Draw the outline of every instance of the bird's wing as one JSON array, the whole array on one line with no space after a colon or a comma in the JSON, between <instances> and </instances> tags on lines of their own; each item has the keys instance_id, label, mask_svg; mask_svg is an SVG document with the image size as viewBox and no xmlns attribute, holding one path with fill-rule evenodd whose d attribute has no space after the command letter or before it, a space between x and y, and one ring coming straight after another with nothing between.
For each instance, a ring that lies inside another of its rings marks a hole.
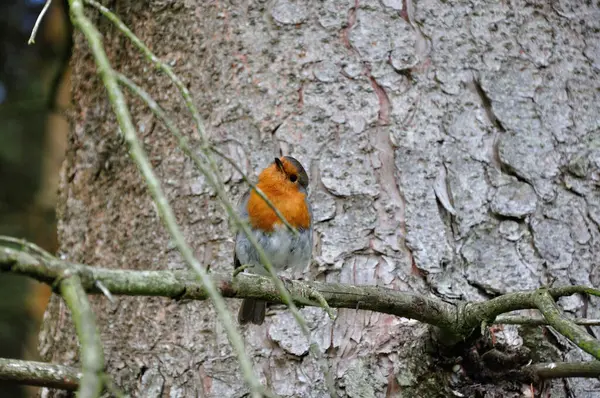
<instances>
[{"instance_id":1,"label":"bird's wing","mask_svg":"<svg viewBox=\"0 0 600 398\"><path fill-rule=\"evenodd\" d=\"M238 203L238 213L241 219L245 222L248 220L248 214L247 205L250 193L249 189L240 199ZM241 266L241 264L237 256L235 248L234 249L234 268L237 268ZM239 238L243 231L238 231L236 238L236 245Z\"/></svg>"},{"instance_id":2,"label":"bird's wing","mask_svg":"<svg viewBox=\"0 0 600 398\"><path fill-rule=\"evenodd\" d=\"M304 193L305 197L304 200L308 210L310 223L309 228L312 228L314 224L313 217L313 210L311 204L309 200L309 194L308 190L302 187L300 187L300 192Z\"/></svg>"},{"instance_id":3,"label":"bird's wing","mask_svg":"<svg viewBox=\"0 0 600 398\"><path fill-rule=\"evenodd\" d=\"M248 217L248 211L247 206L251 190L247 190L242 196L238 202L238 213L243 220L246 221Z\"/></svg>"},{"instance_id":4,"label":"bird's wing","mask_svg":"<svg viewBox=\"0 0 600 398\"><path fill-rule=\"evenodd\" d=\"M311 203L308 198L308 194L306 194L305 199L305 201L309 214L310 223L311 227L314 225L313 216L313 212L312 208Z\"/></svg>"},{"instance_id":5,"label":"bird's wing","mask_svg":"<svg viewBox=\"0 0 600 398\"><path fill-rule=\"evenodd\" d=\"M310 219L309 232L309 247L311 248L311 252L312 254L313 242L314 227L313 212L311 204L311 203L308 198L308 192L305 197L305 201L309 214Z\"/></svg>"}]
</instances>

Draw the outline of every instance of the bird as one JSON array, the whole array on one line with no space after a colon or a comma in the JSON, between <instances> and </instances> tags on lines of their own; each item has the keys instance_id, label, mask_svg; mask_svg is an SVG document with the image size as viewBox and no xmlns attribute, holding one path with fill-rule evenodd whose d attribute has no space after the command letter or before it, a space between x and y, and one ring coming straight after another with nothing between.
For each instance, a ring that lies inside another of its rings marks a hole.
<instances>
[{"instance_id":1,"label":"bird","mask_svg":"<svg viewBox=\"0 0 600 398\"><path fill-rule=\"evenodd\" d=\"M278 273L284 270L303 271L312 258L313 234L312 208L308 198L309 178L302 164L296 159L290 156L283 156L275 159L259 175L256 185L298 233L294 234L281 220L273 210L258 194L254 189L249 189L240 199L238 211L242 220L248 223L252 234L263 248L274 269ZM268 272L261 262L257 251L242 230L237 232L234 255L234 268L248 266L245 270L251 273L268 276ZM267 303L265 300L245 298L242 302L238 315L238 322L242 324L251 323L260 325L264 322Z\"/></svg>"}]
</instances>

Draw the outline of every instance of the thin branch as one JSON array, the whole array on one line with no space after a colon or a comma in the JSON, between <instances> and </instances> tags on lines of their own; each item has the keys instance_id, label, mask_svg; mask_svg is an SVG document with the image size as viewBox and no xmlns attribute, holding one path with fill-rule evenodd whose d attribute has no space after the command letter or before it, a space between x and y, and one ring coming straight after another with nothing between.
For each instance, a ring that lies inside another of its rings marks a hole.
<instances>
[{"instance_id":1,"label":"thin branch","mask_svg":"<svg viewBox=\"0 0 600 398\"><path fill-rule=\"evenodd\" d=\"M152 112L164 123L166 127L177 139L180 147L196 164L202 163L201 161L191 148L187 139L173 120L168 117L166 113L158 103L153 99L151 95L126 76L118 72L114 72L117 80L145 102ZM262 191L261 189L256 186L235 162L212 146L211 145L210 150L231 164L241 175L244 180L265 202L275 213L288 229L292 232L297 234L298 232L285 218L279 210Z\"/></svg>"},{"instance_id":2,"label":"thin branch","mask_svg":"<svg viewBox=\"0 0 600 398\"><path fill-rule=\"evenodd\" d=\"M155 204L167 229L186 263L199 275L201 281L212 301L219 318L225 329L234 350L237 354L244 378L252 392L252 396L256 398L260 397L261 384L255 374L250 360L246 354L242 337L233 322L231 315L227 309L224 301L210 277L195 257L192 250L186 242L182 232L177 223L173 212L148 159L140 144L124 98L102 44L101 36L89 19L84 15L82 0L70 0L70 11L73 24L78 27L87 39L100 74L117 118L120 127L130 150L130 155L136 164L146 182Z\"/></svg>"},{"instance_id":3,"label":"thin branch","mask_svg":"<svg viewBox=\"0 0 600 398\"><path fill-rule=\"evenodd\" d=\"M235 223L237 228L241 229L257 252L261 262L265 267L282 296L285 303L294 317L304 335L310 343L311 351L320 361L321 355L312 340L308 326L298 310L277 274L264 250L250 230L247 224L241 218L230 202L224 189L218 169L209 152L210 145L206 135L204 125L198 110L194 104L189 91L178 76L174 73L171 67L159 59L118 17L104 6L93 0L84 0L88 4L96 8L120 30L158 69L164 72L179 90L196 124L197 131L200 136L202 143L201 149L210 166L210 171L191 150L182 136L178 139L180 147L189 155L206 178L207 181L216 192L221 203L229 216ZM333 387L333 382L326 365L321 364L326 379L331 396L337 396Z\"/></svg>"},{"instance_id":4,"label":"thin branch","mask_svg":"<svg viewBox=\"0 0 600 398\"><path fill-rule=\"evenodd\" d=\"M67 366L30 361L0 358L0 380L13 382L20 384L73 391L78 388L82 374L78 369ZM600 377L600 361L591 361L589 362L563 362L541 363L523 366L519 371L526 380L532 380L566 378L595 378ZM112 393L114 397L121 398L129 396L121 392L105 374L106 390Z\"/></svg>"},{"instance_id":5,"label":"thin branch","mask_svg":"<svg viewBox=\"0 0 600 398\"><path fill-rule=\"evenodd\" d=\"M568 363L564 362L548 363L541 363L524 366L521 370L534 379L538 378L543 379L568 378L596 378L600 376L600 361L591 361L589 362L580 362Z\"/></svg>"},{"instance_id":6,"label":"thin branch","mask_svg":"<svg viewBox=\"0 0 600 398\"><path fill-rule=\"evenodd\" d=\"M37 32L46 13L50 7L52 0L46 0L46 1L43 8L37 18L28 41L28 45L34 44L35 42L35 38L37 34Z\"/></svg>"},{"instance_id":7,"label":"thin branch","mask_svg":"<svg viewBox=\"0 0 600 398\"><path fill-rule=\"evenodd\" d=\"M597 359L600 359L600 342L588 334L583 328L564 318L550 293L544 290L539 290L534 297L537 307L551 326L582 349Z\"/></svg>"},{"instance_id":8,"label":"thin branch","mask_svg":"<svg viewBox=\"0 0 600 398\"><path fill-rule=\"evenodd\" d=\"M565 296L569 296L575 294L586 294L592 296L600 297L600 290L592 288L585 286L565 286L561 287L556 287L545 289L555 300L561 297Z\"/></svg>"},{"instance_id":9,"label":"thin branch","mask_svg":"<svg viewBox=\"0 0 600 398\"><path fill-rule=\"evenodd\" d=\"M505 315L496 317L494 321L490 324L505 324L535 326L539 326L548 325L548 321L544 318L540 317L523 316L515 315ZM577 318L570 320L574 323L581 326L600 326L600 319L594 319Z\"/></svg>"},{"instance_id":10,"label":"thin branch","mask_svg":"<svg viewBox=\"0 0 600 398\"><path fill-rule=\"evenodd\" d=\"M11 248L28 253L36 257L40 257L48 261L54 261L55 257L51 254L42 248L26 240L4 235L0 235L0 242L3 246Z\"/></svg>"},{"instance_id":11,"label":"thin branch","mask_svg":"<svg viewBox=\"0 0 600 398\"><path fill-rule=\"evenodd\" d=\"M168 118L161 117L169 130L176 136L180 148L194 161L196 166L205 176L207 181L216 192L229 217L246 236L252 245L257 251L261 262L264 266L282 295L284 302L289 308L304 335L310 343L311 351L320 363L330 393L333 397L337 396L329 370L328 366L322 362L322 356L311 336L308 326L279 278L263 248L259 244L255 236L251 232L248 226L240 217L230 202L225 192L218 168L211 156L210 151L214 151L206 136L204 125L198 110L194 104L189 91L170 66L160 60L117 16L104 6L93 0L85 0L87 4L96 8L120 30L158 69L164 72L179 90L196 124L197 131L200 136L202 143L201 149L212 170L208 170L204 164L190 148L186 138L182 135L173 122L167 123ZM294 234L299 233L270 202L262 192L252 185L257 192L275 212L280 219ZM135 92L142 94L141 90L135 90L135 85L130 81L121 79L122 82ZM151 110L155 111L161 108L157 105L152 107L147 99L152 99L149 95L139 96L149 104ZM326 301L321 299L325 309L330 312ZM246 176L242 173L245 179L249 181Z\"/></svg>"},{"instance_id":12,"label":"thin branch","mask_svg":"<svg viewBox=\"0 0 600 398\"><path fill-rule=\"evenodd\" d=\"M82 374L78 394L78 398L95 398L99 397L103 387L104 358L103 354L102 345L96 325L93 313L85 292L81 284L79 276L68 270L58 277L60 281L59 286L60 293L71 312L73 321L80 344L80 360L82 367Z\"/></svg>"},{"instance_id":13,"label":"thin branch","mask_svg":"<svg viewBox=\"0 0 600 398\"><path fill-rule=\"evenodd\" d=\"M228 163L241 175L243 179L259 196L275 213L280 220L285 224L288 229L295 234L299 234L296 228L295 228L288 222L280 211L274 205L259 187L250 180L250 179L239 166L235 161L211 145L210 150L220 157Z\"/></svg>"},{"instance_id":14,"label":"thin branch","mask_svg":"<svg viewBox=\"0 0 600 398\"><path fill-rule=\"evenodd\" d=\"M463 327L465 331L471 329L479 327L482 321L493 323L495 318L499 315L513 311L538 308L535 296L532 292L516 292L505 294L483 302L467 303L464 308ZM564 296L569 296L575 294L586 294L596 296L600 296L600 290L583 286L566 286L562 287L554 287L542 290L547 291L554 300Z\"/></svg>"},{"instance_id":15,"label":"thin branch","mask_svg":"<svg viewBox=\"0 0 600 398\"><path fill-rule=\"evenodd\" d=\"M99 281L96 281L95 283L97 287L108 299L111 303L112 304L116 304L116 300L115 299L112 295L110 291Z\"/></svg>"},{"instance_id":16,"label":"thin branch","mask_svg":"<svg viewBox=\"0 0 600 398\"><path fill-rule=\"evenodd\" d=\"M60 389L73 391L78 389L81 378L81 372L77 369L66 366L39 362L0 358L0 380L15 382L14 383L34 386Z\"/></svg>"}]
</instances>

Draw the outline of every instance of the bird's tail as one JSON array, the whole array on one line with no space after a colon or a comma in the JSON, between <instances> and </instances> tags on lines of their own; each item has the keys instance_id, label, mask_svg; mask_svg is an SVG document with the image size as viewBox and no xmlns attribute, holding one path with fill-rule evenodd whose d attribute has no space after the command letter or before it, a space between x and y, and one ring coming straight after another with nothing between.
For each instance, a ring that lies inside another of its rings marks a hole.
<instances>
[{"instance_id":1,"label":"bird's tail","mask_svg":"<svg viewBox=\"0 0 600 398\"><path fill-rule=\"evenodd\" d=\"M266 310L267 302L263 300L248 299L244 299L238 314L238 321L241 325L250 322L257 325L261 325L265 318L265 314Z\"/></svg>"}]
</instances>

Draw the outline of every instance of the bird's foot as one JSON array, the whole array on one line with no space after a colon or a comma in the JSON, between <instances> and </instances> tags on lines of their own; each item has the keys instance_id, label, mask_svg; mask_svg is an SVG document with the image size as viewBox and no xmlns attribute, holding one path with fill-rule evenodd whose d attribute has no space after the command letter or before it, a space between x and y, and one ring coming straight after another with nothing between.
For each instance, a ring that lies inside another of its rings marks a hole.
<instances>
[{"instance_id":1,"label":"bird's foot","mask_svg":"<svg viewBox=\"0 0 600 398\"><path fill-rule=\"evenodd\" d=\"M234 269L233 274L234 279L238 274L249 268L249 265L247 264L245 265L243 265Z\"/></svg>"},{"instance_id":2,"label":"bird's foot","mask_svg":"<svg viewBox=\"0 0 600 398\"><path fill-rule=\"evenodd\" d=\"M284 285L284 286L288 291L289 292L291 287L293 286L293 280L285 276L278 276Z\"/></svg>"}]
</instances>

